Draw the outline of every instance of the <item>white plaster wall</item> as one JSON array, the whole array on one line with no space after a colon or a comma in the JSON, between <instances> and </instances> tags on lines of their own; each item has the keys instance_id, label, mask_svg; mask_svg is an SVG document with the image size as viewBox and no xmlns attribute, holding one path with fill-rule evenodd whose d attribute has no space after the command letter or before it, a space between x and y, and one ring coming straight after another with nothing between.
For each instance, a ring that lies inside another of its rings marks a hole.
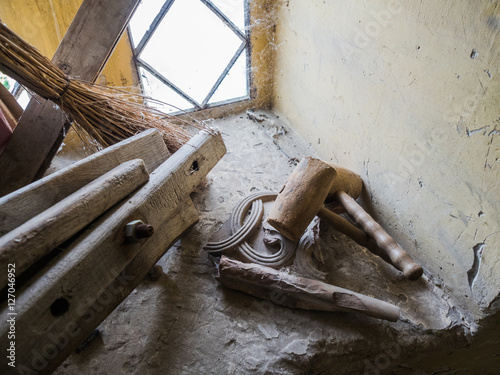
<instances>
[{"instance_id":1,"label":"white plaster wall","mask_svg":"<svg viewBox=\"0 0 500 375\"><path fill-rule=\"evenodd\" d=\"M414 1L362 0L281 0L276 35L278 48L276 53L274 106L312 144L323 159L339 163L361 174L367 188L375 217L415 259L422 263L429 274L457 297L460 305L478 315L496 310L500 286L500 190L500 1L478 0Z\"/></svg>"}]
</instances>

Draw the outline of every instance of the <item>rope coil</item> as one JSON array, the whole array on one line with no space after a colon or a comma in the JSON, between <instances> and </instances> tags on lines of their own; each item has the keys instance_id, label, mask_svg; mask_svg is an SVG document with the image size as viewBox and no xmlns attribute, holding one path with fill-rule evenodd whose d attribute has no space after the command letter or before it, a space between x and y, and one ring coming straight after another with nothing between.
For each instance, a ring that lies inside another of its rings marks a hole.
<instances>
[{"instance_id":1,"label":"rope coil","mask_svg":"<svg viewBox=\"0 0 500 375\"><path fill-rule=\"evenodd\" d=\"M228 239L217 242L210 242L205 245L205 250L214 255L228 254L234 251L236 251L240 258L246 262L258 264L274 268L279 268L290 263L296 251L297 244L276 232L276 236L280 247L274 254L263 254L256 251L246 240L261 224L263 213L262 203L274 200L278 193L265 191L252 194L240 201L233 209L230 220L231 233L233 233ZM248 212L250 208L249 218L245 221Z\"/></svg>"}]
</instances>

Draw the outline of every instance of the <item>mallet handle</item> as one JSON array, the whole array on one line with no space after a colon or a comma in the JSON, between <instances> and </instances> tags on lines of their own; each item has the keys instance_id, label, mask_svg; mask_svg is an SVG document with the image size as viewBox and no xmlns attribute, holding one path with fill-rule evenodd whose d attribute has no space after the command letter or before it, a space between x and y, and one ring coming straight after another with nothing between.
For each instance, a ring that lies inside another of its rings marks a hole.
<instances>
[{"instance_id":1,"label":"mallet handle","mask_svg":"<svg viewBox=\"0 0 500 375\"><path fill-rule=\"evenodd\" d=\"M316 215L327 222L332 226L332 228L354 240L358 244L366 248L374 254L380 257L385 261L392 264L392 261L384 250L379 249L373 238L369 237L363 230L357 227L341 216L322 206Z\"/></svg>"},{"instance_id":2,"label":"mallet handle","mask_svg":"<svg viewBox=\"0 0 500 375\"><path fill-rule=\"evenodd\" d=\"M409 254L403 250L387 232L351 197L345 191L340 190L335 193L335 198L343 205L346 210L363 229L366 234L375 240L378 247L385 252L390 259L392 264L404 274L405 278L411 280L415 280L421 277L423 270L421 266L415 263Z\"/></svg>"}]
</instances>

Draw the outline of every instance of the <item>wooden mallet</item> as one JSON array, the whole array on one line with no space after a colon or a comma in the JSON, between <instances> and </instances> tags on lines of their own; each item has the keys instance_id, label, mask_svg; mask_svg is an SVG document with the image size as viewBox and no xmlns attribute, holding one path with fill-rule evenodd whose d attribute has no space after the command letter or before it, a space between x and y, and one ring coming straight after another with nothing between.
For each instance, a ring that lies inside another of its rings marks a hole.
<instances>
[{"instance_id":1,"label":"wooden mallet","mask_svg":"<svg viewBox=\"0 0 500 375\"><path fill-rule=\"evenodd\" d=\"M349 236L355 241L403 272L406 279L413 280L420 278L423 272L422 267L414 262L410 255L401 248L395 241L355 200L361 192L362 180L358 175L346 169L332 166L318 159L306 157L297 166L278 195L272 208L267 221L283 235L294 241L298 241L311 221L316 215L328 222L337 230ZM360 226L363 230L353 225L346 219L325 208L323 204L329 196L338 201Z\"/></svg>"}]
</instances>

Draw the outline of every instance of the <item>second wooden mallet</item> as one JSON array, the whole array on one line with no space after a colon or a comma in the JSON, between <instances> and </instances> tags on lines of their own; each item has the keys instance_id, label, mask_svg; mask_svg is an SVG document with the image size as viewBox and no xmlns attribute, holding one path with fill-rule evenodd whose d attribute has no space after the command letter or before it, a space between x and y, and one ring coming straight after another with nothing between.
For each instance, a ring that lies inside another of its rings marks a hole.
<instances>
[{"instance_id":1,"label":"second wooden mallet","mask_svg":"<svg viewBox=\"0 0 500 375\"><path fill-rule=\"evenodd\" d=\"M313 218L317 215L331 224L334 228L351 237L358 243L366 247L372 252L381 257L402 272L407 279L415 280L421 277L423 270L421 266L414 262L410 255L399 246L396 242L374 219L359 206L351 196L344 191L343 187L348 181L342 182L336 181L337 173L334 167L316 158L305 157L297 166L278 195L272 208L267 221L283 235L294 241L298 241ZM362 230L351 224L347 220L325 208L323 204L328 195L334 197L354 219L361 226ZM361 179L356 174L352 173L350 179L357 177L362 185Z\"/></svg>"}]
</instances>

